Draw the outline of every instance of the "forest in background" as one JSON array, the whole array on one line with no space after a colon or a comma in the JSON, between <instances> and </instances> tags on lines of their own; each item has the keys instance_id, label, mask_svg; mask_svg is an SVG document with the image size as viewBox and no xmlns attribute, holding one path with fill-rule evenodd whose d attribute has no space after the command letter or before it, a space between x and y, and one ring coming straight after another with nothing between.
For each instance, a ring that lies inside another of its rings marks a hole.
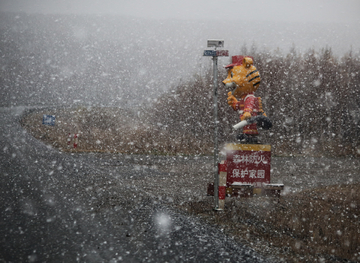
<instances>
[{"instance_id":1,"label":"forest in background","mask_svg":"<svg viewBox=\"0 0 360 263\"><path fill-rule=\"evenodd\" d=\"M350 52L340 59L333 56L330 48L326 48L318 52L310 49L305 55L293 52L283 56L276 52L268 53L253 51L247 53L244 47L243 54L250 54L254 57L255 65L260 72L262 80L256 95L262 97L264 109L274 126L268 131L260 131L260 142L272 145L273 154L279 156L331 156L360 155L360 96L358 91L360 80L360 57ZM22 122L37 138L46 139L55 146L66 150L67 133L79 133L79 147L70 151L96 151L155 154L184 154L207 155L212 154L214 137L213 83L211 67L204 75L195 74L192 78L177 85L157 98L155 102L140 101L141 106L135 109L105 108L91 107L65 108L53 110L41 110ZM220 70L218 78L218 137L220 149L227 143L236 142L236 132L232 130L233 125L239 122L239 116L227 105L227 92L221 82L226 76L226 71ZM43 114L57 115L57 123L56 127L46 127L40 123Z\"/></svg>"},{"instance_id":2,"label":"forest in background","mask_svg":"<svg viewBox=\"0 0 360 263\"><path fill-rule=\"evenodd\" d=\"M38 105L68 108L77 113L71 118L80 122L72 126L89 136L87 141L94 144L91 149L124 152L159 152L163 153L210 154L213 148L213 83L211 60L206 57L206 63L191 63L183 54L200 57L196 50L190 48L195 45L202 50L196 30L189 36L193 43L181 39L182 31L195 25L186 23L173 34L171 25L161 25L156 21L134 21L128 18L113 17L50 15L0 14L0 86L1 106ZM345 51L343 56L334 55L330 46L319 50L311 49L301 53L295 46L287 53L280 49L273 51L257 48L255 44L250 47L245 45L232 55L251 55L263 79L256 95L262 97L265 111L274 124L272 130L261 132L261 142L272 144L275 154L312 155L360 155L360 97L359 93L360 77L360 55L358 50ZM234 142L236 135L231 127L239 121L238 115L226 103L227 91L220 82L226 77L226 70L219 65L218 87L219 93L219 144ZM125 124L124 112L135 111L132 123ZM187 71L194 72L193 76L181 78ZM102 109L97 112L96 107L113 107L107 111ZM108 146L94 141L110 141ZM178 49L177 43L185 43L184 48ZM75 133L70 127L66 133ZM75 107L84 107L80 110L74 111ZM227 64L223 57L220 63ZM132 32L142 32L138 36ZM126 126L126 132L120 130Z\"/></svg>"},{"instance_id":3,"label":"forest in background","mask_svg":"<svg viewBox=\"0 0 360 263\"><path fill-rule=\"evenodd\" d=\"M342 56L353 45L354 53L359 52L357 25L344 27L340 24L289 23L285 26L281 23L268 23L257 21L239 21L231 25L225 21L200 21L143 19L123 16L87 15L4 13L0 11L0 97L0 106L5 107L30 105L53 106L98 106L135 108L143 105L142 100L146 100L150 103L162 93L184 81L191 80L193 73L200 73L202 77L211 63L210 58L201 56L206 46L206 39L210 37L219 37L225 39L225 47L233 55L257 53L252 48L246 52L240 48L244 43L255 44L265 54L279 47L279 54L283 56L289 51L292 43L296 43L296 50L303 53L310 47L321 48L329 44L337 56ZM229 64L229 58L221 57L218 66Z\"/></svg>"},{"instance_id":4,"label":"forest in background","mask_svg":"<svg viewBox=\"0 0 360 263\"><path fill-rule=\"evenodd\" d=\"M262 97L265 111L273 123L273 128L269 131L262 131L261 141L273 145L276 153L280 155L328 155L332 156L360 154L360 97L359 93L360 77L360 56L351 51L340 58L334 56L330 48L325 48L319 51L311 49L303 54L297 53L294 47L286 56L277 51L271 52L262 52L253 47L248 51L245 45L241 50L241 54L253 56L257 68L261 76L261 84L255 95ZM212 74L209 68L209 73L204 77L196 74L193 79L181 84L168 93L161 96L156 103L150 107L148 117L176 136L192 136L197 140L209 143L213 140L213 87ZM232 126L240 121L238 115L226 104L227 91L220 81L226 78L226 72L222 71L218 76L219 98L219 143L234 142L236 134L232 130Z\"/></svg>"}]
</instances>

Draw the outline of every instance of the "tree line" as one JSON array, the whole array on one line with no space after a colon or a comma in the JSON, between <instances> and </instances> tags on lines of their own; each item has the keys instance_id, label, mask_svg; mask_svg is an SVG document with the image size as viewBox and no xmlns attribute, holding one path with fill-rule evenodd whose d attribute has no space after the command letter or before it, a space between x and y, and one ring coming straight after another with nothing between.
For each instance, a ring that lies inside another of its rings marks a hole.
<instances>
[{"instance_id":1,"label":"tree line","mask_svg":"<svg viewBox=\"0 0 360 263\"><path fill-rule=\"evenodd\" d=\"M277 50L272 52L252 50L248 55L254 56L255 65L261 74L261 85L255 95L262 97L265 111L273 123L273 129L261 132L261 141L272 145L276 154L287 154L300 155L304 154L319 155L360 155L360 97L359 93L360 77L360 54L352 51L347 52L343 57L337 58L332 52L331 48L327 47L318 51L311 49L304 53L298 53L294 46L288 54L283 54ZM148 118L157 123L175 137L180 136L188 136L205 144L211 144L214 136L213 86L212 73L210 69L206 74L195 74L193 78L176 86L170 91L162 96L150 107ZM226 104L227 92L221 82L226 76L226 70L220 69L218 79L219 94L218 98L219 128L219 143L235 142L236 134L231 127L239 121L239 116Z\"/></svg>"}]
</instances>

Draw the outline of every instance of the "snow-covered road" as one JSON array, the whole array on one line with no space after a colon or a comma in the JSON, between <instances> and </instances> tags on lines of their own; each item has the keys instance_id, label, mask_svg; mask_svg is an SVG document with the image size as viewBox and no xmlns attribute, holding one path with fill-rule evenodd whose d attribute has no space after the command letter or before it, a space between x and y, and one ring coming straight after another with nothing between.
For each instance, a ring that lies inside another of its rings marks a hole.
<instances>
[{"instance_id":1,"label":"snow-covered road","mask_svg":"<svg viewBox=\"0 0 360 263\"><path fill-rule=\"evenodd\" d=\"M22 129L19 122L23 108L2 108L0 118L0 172L1 195L0 200L0 261L9 262L223 262L265 262L269 261L249 248L238 243L226 236L218 229L201 223L198 219L181 214L169 208L155 195L146 191L146 186L136 184L136 179L149 179L170 176L171 174L155 165L143 166L134 164L133 159L123 155L105 160L95 154L74 154L62 153L36 140Z\"/></svg>"}]
</instances>

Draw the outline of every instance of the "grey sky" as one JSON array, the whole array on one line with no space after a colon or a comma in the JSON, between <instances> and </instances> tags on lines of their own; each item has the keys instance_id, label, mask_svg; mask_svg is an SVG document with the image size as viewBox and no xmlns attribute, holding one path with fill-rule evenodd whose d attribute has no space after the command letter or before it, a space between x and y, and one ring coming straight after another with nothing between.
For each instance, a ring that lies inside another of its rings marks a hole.
<instances>
[{"instance_id":1,"label":"grey sky","mask_svg":"<svg viewBox=\"0 0 360 263\"><path fill-rule=\"evenodd\" d=\"M299 1L277 0L255 0L251 1L237 0L0 0L0 11L17 11L35 13L86 13L109 14L119 14L149 18L157 18L162 19L166 18L185 19L242 20L271 21L310 22L329 22L352 23L360 24L360 0L303 0Z\"/></svg>"},{"instance_id":2,"label":"grey sky","mask_svg":"<svg viewBox=\"0 0 360 263\"><path fill-rule=\"evenodd\" d=\"M225 48L232 52L239 53L239 46L256 44L260 49L273 50L279 48L286 53L293 45L302 52L310 48L320 49L328 46L339 56L351 49L360 53L360 0L243 0L0 0L0 11L7 11L37 13L65 13L88 14L100 14L104 17L108 14L126 15L131 19L135 17L160 20L167 29L165 34L160 27L151 29L151 35L156 35L158 39L173 38L181 31L182 39L186 39L190 46L194 47L205 48L207 38L220 38L225 39ZM173 44L175 49L182 48L183 42ZM186 28L183 23L188 23ZM133 28L130 23L129 28Z\"/></svg>"}]
</instances>

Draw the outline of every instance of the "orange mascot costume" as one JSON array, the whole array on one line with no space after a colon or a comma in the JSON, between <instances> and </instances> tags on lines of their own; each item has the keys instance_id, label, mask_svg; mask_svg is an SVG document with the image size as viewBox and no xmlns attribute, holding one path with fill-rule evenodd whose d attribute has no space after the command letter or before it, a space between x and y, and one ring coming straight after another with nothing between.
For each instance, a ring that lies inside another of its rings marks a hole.
<instances>
[{"instance_id":1,"label":"orange mascot costume","mask_svg":"<svg viewBox=\"0 0 360 263\"><path fill-rule=\"evenodd\" d=\"M243 127L243 133L237 136L237 140L253 143L258 143L257 139L258 131L257 126L260 125L261 127L270 128L271 124L262 108L262 102L260 97L255 97L254 93L258 88L260 84L260 75L253 63L253 58L248 56L245 57L241 56L232 56L232 64L225 66L228 70L228 77L223 82L228 90L232 90L228 94L227 102L234 110L239 112L241 121L248 120L250 124ZM262 115L262 121L257 123L254 120L251 124L251 119L255 120L253 117Z\"/></svg>"}]
</instances>

